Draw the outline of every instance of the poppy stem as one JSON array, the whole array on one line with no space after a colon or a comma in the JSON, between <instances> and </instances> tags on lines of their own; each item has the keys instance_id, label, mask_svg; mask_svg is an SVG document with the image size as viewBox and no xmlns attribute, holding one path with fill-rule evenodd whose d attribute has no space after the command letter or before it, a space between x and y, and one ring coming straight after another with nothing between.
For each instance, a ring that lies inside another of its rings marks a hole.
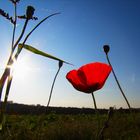
<instances>
[{"instance_id":1,"label":"poppy stem","mask_svg":"<svg viewBox=\"0 0 140 140\"><path fill-rule=\"evenodd\" d=\"M59 72L63 64L63 62L61 61L59 61L59 66L58 71L57 71L53 81L50 93L49 98L47 105L47 109L48 107L49 106L52 94L55 82Z\"/></svg>"},{"instance_id":2,"label":"poppy stem","mask_svg":"<svg viewBox=\"0 0 140 140\"><path fill-rule=\"evenodd\" d=\"M94 102L95 112L97 112L97 107L95 97L93 92L90 94L92 94L93 102Z\"/></svg>"},{"instance_id":3,"label":"poppy stem","mask_svg":"<svg viewBox=\"0 0 140 140\"><path fill-rule=\"evenodd\" d=\"M97 125L98 123L97 127L98 131L97 130L96 140L98 138L98 134L100 129L100 121L99 114L96 103L95 97L93 91L92 94L91 92L94 104L95 110L95 114L97 118Z\"/></svg>"},{"instance_id":4,"label":"poppy stem","mask_svg":"<svg viewBox=\"0 0 140 140\"><path fill-rule=\"evenodd\" d=\"M124 92L123 91L117 78L113 68L111 64L107 53L106 52L106 57L109 64L112 68L112 71L115 79L120 90L129 108L130 111L131 109L131 107L126 97Z\"/></svg>"}]
</instances>

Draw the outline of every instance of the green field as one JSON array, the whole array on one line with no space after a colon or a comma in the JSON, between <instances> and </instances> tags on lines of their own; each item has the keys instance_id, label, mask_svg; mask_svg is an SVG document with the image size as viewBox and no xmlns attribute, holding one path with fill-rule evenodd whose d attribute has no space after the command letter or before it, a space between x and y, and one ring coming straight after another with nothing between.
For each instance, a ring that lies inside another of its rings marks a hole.
<instances>
[{"instance_id":1,"label":"green field","mask_svg":"<svg viewBox=\"0 0 140 140\"><path fill-rule=\"evenodd\" d=\"M5 129L0 134L0 140L77 140L92 140L96 139L97 134L102 127L103 127L104 123L107 118L106 114L99 115L99 120L95 114L91 114L84 115L86 114L72 115L66 115L51 113L52 114L44 115L7 115L6 118L7 122L6 123ZM105 130L103 134L103 139L108 140L140 140L140 113L131 114L127 113L121 113L117 112L115 113L114 113L109 122L108 126Z\"/></svg>"}]
</instances>

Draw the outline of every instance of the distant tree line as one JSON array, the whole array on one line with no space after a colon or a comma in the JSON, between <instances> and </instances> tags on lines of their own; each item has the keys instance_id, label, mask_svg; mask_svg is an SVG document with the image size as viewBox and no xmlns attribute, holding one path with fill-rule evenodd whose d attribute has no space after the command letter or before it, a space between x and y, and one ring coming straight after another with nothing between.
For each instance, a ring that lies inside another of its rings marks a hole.
<instances>
[{"instance_id":1,"label":"distant tree line","mask_svg":"<svg viewBox=\"0 0 140 140\"><path fill-rule=\"evenodd\" d=\"M61 114L74 114L72 115L81 114L94 114L95 112L95 110L90 108L83 108L67 107L48 107L48 108L44 106L38 105L40 104L36 105L28 105L15 103L9 102L6 107L6 113L9 114L17 114L21 115L25 114L23 115L31 114L35 115L46 114L52 113ZM129 110L127 109L123 109L122 107L119 109L113 109L117 112L120 112L129 113ZM99 113L102 114L104 114L108 112L108 109L99 109ZM140 108L136 108L132 110L137 113L138 112L140 112ZM3 104L4 103L0 104L3 105Z\"/></svg>"}]
</instances>

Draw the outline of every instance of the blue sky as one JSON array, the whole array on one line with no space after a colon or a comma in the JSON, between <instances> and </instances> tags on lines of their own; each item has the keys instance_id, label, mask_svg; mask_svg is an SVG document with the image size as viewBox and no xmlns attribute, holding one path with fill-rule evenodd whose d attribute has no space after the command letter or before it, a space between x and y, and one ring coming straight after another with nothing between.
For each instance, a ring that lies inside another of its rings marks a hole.
<instances>
[{"instance_id":1,"label":"blue sky","mask_svg":"<svg viewBox=\"0 0 140 140\"><path fill-rule=\"evenodd\" d=\"M78 68L84 64L98 61L108 63L102 48L103 44L110 44L110 49L109 56L118 78L129 100L132 107L140 107L140 85L139 87L140 79L140 54L140 46L139 48L140 40L140 0L58 0L39 0L41 1L30 0L26 1L22 0L19 4L18 11L19 15L25 14L26 5L32 5L36 9L35 14L40 20L50 14L57 12L61 12L61 14L51 18L40 26L32 35L28 40L27 43L37 48L74 64L74 66L66 65L63 66L56 82L50 105L52 106L89 107L93 107L91 95L76 91L66 79L65 76L70 70ZM23 50L17 62L19 66L15 72L15 74L10 92L9 100L13 100L15 102L27 104L37 104L46 105L48 99L52 81L58 67L58 62L39 56ZM104 86L101 90L94 92L98 108L107 108L111 106L121 107L127 107L127 106L119 90L112 74L111 73ZM12 31L12 25L2 17L0 17L0 73L1 75L10 51ZM0 8L8 12L12 15L13 8L11 3L7 0L0 0ZM28 26L26 33L30 31L38 21L31 21ZM17 27L17 32L16 36L18 36L23 25L23 21L19 21ZM25 68L23 72L23 64Z\"/></svg>"}]
</instances>

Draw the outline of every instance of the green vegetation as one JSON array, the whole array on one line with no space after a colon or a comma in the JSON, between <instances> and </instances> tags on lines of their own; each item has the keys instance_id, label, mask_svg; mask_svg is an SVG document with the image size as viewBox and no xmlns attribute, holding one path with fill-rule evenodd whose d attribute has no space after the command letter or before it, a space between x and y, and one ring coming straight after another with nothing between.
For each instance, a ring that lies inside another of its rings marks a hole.
<instances>
[{"instance_id":1,"label":"green vegetation","mask_svg":"<svg viewBox=\"0 0 140 140\"><path fill-rule=\"evenodd\" d=\"M47 115L7 115L7 120L6 125L4 129L0 134L0 139L3 140L73 140L77 139L82 140L92 140L96 139L97 134L98 130L102 128L107 118L107 114L104 114L100 115L100 126L96 125L98 124L97 116L95 114L91 114L67 115L51 113ZM114 112L114 113L109 122L108 126L105 130L103 136L105 140L139 140L140 138L140 113L136 113L134 114Z\"/></svg>"}]
</instances>

